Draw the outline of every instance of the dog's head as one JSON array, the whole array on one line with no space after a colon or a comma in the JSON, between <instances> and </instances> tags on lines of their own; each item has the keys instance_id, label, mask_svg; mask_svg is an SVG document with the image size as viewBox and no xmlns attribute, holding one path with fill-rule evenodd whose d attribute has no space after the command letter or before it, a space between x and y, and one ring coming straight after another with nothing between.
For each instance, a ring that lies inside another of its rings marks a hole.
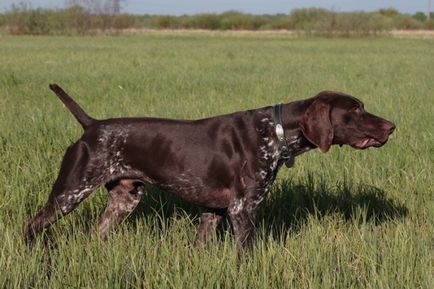
<instances>
[{"instance_id":1,"label":"dog's head","mask_svg":"<svg viewBox=\"0 0 434 289\"><path fill-rule=\"evenodd\" d=\"M342 145L346 144L358 149L365 149L369 147L380 147L386 143L390 134L394 131L395 125L391 122L365 111L363 103L354 97L337 92L325 91L318 94L308 106L299 124L304 136L312 143L318 147L323 152L327 152L332 144L337 144Z\"/></svg>"}]
</instances>

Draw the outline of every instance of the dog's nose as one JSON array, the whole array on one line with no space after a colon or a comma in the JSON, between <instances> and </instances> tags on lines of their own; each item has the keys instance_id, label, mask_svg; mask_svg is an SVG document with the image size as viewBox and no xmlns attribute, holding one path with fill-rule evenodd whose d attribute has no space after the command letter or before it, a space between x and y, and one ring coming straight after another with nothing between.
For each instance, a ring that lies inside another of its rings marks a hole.
<instances>
[{"instance_id":1,"label":"dog's nose","mask_svg":"<svg viewBox=\"0 0 434 289\"><path fill-rule=\"evenodd\" d=\"M389 121L388 128L389 135L392 134L396 127L394 123L390 122Z\"/></svg>"}]
</instances>

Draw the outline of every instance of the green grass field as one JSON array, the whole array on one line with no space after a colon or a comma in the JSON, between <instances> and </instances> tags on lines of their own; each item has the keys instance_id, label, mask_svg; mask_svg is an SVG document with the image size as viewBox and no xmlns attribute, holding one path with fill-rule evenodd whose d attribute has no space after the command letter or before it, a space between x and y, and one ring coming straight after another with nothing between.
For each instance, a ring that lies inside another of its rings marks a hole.
<instances>
[{"instance_id":1,"label":"green grass field","mask_svg":"<svg viewBox=\"0 0 434 289\"><path fill-rule=\"evenodd\" d=\"M434 288L434 39L403 39L381 38L347 39L293 38L276 35L245 35L170 33L104 37L0 37L0 288ZM41 208L57 175L63 153L67 146L81 136L81 127L47 86L52 82L60 83L93 117L146 116L194 119L311 97L323 89L339 90L353 95L364 101L367 110L396 122L397 131L383 148L359 151L346 147L334 147L326 154L316 151L301 155L292 169L283 168L257 219L257 237L254 251L250 258L238 260L230 226L227 220L206 249L196 250L193 245L200 210L151 188L137 209L105 243L93 235L96 219L105 207L107 195L102 188L80 205L78 209L51 227L49 245L45 246L41 237L31 252L22 241L22 224Z\"/></svg>"}]
</instances>

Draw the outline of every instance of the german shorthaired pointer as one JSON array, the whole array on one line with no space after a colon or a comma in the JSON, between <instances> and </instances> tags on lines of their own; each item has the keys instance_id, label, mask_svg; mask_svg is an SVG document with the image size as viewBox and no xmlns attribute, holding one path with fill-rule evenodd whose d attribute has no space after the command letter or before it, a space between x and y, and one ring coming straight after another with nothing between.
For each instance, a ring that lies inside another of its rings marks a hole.
<instances>
[{"instance_id":1,"label":"german shorthaired pointer","mask_svg":"<svg viewBox=\"0 0 434 289\"><path fill-rule=\"evenodd\" d=\"M134 210L144 192L144 183L155 185L185 201L204 207L195 244L205 243L226 212L230 216L237 245L240 249L251 248L255 229L255 213L269 190L281 165L286 162L290 167L295 157L311 149L317 148L326 153L332 144L342 145L346 144L358 149L383 146L395 127L393 123L365 111L362 102L351 96L339 92L324 91L309 99L198 120L176 120L152 118L123 118L96 120L90 117L55 83L49 87L54 91L84 128L83 136L66 150L57 179L46 204L34 217L26 222L24 232L26 241L30 244L37 234L73 210L82 201L101 185L105 185L109 195L107 207L98 222L98 231L102 238Z\"/></svg>"}]
</instances>

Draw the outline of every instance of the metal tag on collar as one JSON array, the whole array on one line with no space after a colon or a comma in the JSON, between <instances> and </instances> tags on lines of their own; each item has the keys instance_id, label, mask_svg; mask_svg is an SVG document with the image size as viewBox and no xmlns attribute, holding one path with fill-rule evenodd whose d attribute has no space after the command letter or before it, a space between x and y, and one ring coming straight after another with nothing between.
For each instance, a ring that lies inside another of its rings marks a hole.
<instances>
[{"instance_id":1,"label":"metal tag on collar","mask_svg":"<svg viewBox=\"0 0 434 289\"><path fill-rule=\"evenodd\" d=\"M284 133L282 125L279 123L277 123L275 128L277 137L279 141L280 142L284 142L285 138L284 140Z\"/></svg>"},{"instance_id":2,"label":"metal tag on collar","mask_svg":"<svg viewBox=\"0 0 434 289\"><path fill-rule=\"evenodd\" d=\"M281 156L285 163L286 167L290 168L294 166L295 161L295 157L289 153L289 148L288 148L286 139L284 133L283 127L281 123L281 104L278 104L274 106L274 111L275 129L276 135L278 139L279 145L281 152Z\"/></svg>"}]
</instances>

